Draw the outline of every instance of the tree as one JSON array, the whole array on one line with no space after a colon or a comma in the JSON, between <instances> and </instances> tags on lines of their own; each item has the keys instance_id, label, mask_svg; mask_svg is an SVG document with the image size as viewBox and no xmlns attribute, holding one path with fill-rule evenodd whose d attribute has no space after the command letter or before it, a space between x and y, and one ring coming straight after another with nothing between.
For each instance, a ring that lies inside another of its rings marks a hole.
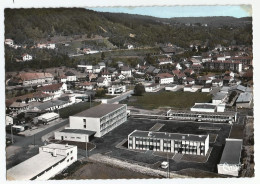
<instances>
[{"instance_id":1,"label":"tree","mask_svg":"<svg viewBox=\"0 0 260 184\"><path fill-rule=\"evenodd\" d=\"M103 51L101 54L101 60L104 60L105 59L105 55Z\"/></svg>"},{"instance_id":2,"label":"tree","mask_svg":"<svg viewBox=\"0 0 260 184\"><path fill-rule=\"evenodd\" d=\"M136 85L135 84L134 93L136 96L142 96L145 91L145 87L141 84L140 83Z\"/></svg>"}]
</instances>

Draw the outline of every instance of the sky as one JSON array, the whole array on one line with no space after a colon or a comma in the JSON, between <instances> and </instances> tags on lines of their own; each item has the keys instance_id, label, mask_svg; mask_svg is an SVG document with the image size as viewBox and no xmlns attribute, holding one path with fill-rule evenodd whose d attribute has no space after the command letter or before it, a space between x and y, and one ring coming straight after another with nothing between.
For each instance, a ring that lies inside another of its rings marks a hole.
<instances>
[{"instance_id":1,"label":"sky","mask_svg":"<svg viewBox=\"0 0 260 184\"><path fill-rule=\"evenodd\" d=\"M231 16L239 18L241 17L245 17L252 16L252 7L249 5L245 5L237 6L239 5L235 6L176 6L166 7L168 6L161 7L163 6L155 7L105 7L91 8L87 8L95 11L106 12L127 13L132 14L136 14L145 15L163 18L182 17L195 17L216 16Z\"/></svg>"}]
</instances>

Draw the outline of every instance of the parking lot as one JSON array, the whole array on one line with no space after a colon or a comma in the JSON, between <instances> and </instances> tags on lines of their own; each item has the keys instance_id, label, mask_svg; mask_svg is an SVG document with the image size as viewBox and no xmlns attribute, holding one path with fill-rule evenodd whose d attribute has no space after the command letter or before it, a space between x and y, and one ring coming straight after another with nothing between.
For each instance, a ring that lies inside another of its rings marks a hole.
<instances>
[{"instance_id":1,"label":"parking lot","mask_svg":"<svg viewBox=\"0 0 260 184\"><path fill-rule=\"evenodd\" d=\"M129 134L136 129L141 130L149 131L156 123L164 124L159 131L162 132L178 133L191 134L208 134L215 140L210 140L210 152L208 158L202 162L200 157L197 163L195 157L189 161L187 155L184 160L180 154L170 157L170 171L179 171L183 169L192 168L212 172L217 172L217 165L220 160L225 142L225 138L229 136L231 128L231 124L215 124L204 122L179 122L172 120L161 120L139 119L129 118L128 121L113 130L105 135L101 138L94 138L91 142L95 144L96 148L90 152L90 155L94 154L99 153L122 160L132 163L136 163L147 167L159 169L160 164L159 163L167 159L167 154L158 154L158 152L151 151L137 150L128 150L126 147L126 140ZM201 127L208 127L202 130Z\"/></svg>"}]
</instances>

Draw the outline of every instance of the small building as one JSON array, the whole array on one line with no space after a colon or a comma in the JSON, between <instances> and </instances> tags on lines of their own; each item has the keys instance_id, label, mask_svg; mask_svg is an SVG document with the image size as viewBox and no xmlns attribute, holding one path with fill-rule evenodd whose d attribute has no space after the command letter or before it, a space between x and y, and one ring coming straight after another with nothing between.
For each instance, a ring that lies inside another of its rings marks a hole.
<instances>
[{"instance_id":1,"label":"small building","mask_svg":"<svg viewBox=\"0 0 260 184\"><path fill-rule=\"evenodd\" d=\"M108 82L107 78L101 77L99 77L96 82L97 82L97 86L100 87L105 87L109 86L109 82Z\"/></svg>"},{"instance_id":2,"label":"small building","mask_svg":"<svg viewBox=\"0 0 260 184\"><path fill-rule=\"evenodd\" d=\"M5 44L11 46L11 48L14 44L14 41L11 39L5 39Z\"/></svg>"},{"instance_id":3,"label":"small building","mask_svg":"<svg viewBox=\"0 0 260 184\"><path fill-rule=\"evenodd\" d=\"M165 85L165 90L168 91L172 91L176 90L178 86L175 84L170 84L166 86Z\"/></svg>"},{"instance_id":4,"label":"small building","mask_svg":"<svg viewBox=\"0 0 260 184\"><path fill-rule=\"evenodd\" d=\"M94 137L95 131L91 131L82 129L72 129L69 128L62 130L58 132L55 132L54 135L55 139L58 140L72 141L79 142L89 142L92 137Z\"/></svg>"},{"instance_id":5,"label":"small building","mask_svg":"<svg viewBox=\"0 0 260 184\"><path fill-rule=\"evenodd\" d=\"M127 106L124 104L101 104L96 106L69 117L69 121L70 125L67 129L72 129L87 130L93 132L95 137L101 137L115 128L123 123L127 120ZM61 131L55 138L61 140L61 136L65 136L63 137L64 139L66 135L67 136L67 140L71 139L68 136L68 131L63 134ZM72 139L70 140L72 141L76 141L78 140ZM84 136L89 135L84 133Z\"/></svg>"},{"instance_id":6,"label":"small building","mask_svg":"<svg viewBox=\"0 0 260 184\"><path fill-rule=\"evenodd\" d=\"M46 124L54 120L59 118L59 114L52 112L48 113L46 113L34 118L34 120L33 120L35 124L40 123Z\"/></svg>"},{"instance_id":7,"label":"small building","mask_svg":"<svg viewBox=\"0 0 260 184\"><path fill-rule=\"evenodd\" d=\"M213 96L212 101L213 104L217 105L223 103L224 103L228 96L228 94L223 92L219 92L214 95L216 96Z\"/></svg>"},{"instance_id":8,"label":"small building","mask_svg":"<svg viewBox=\"0 0 260 184\"><path fill-rule=\"evenodd\" d=\"M29 105L21 102L13 102L8 108L13 112L15 112L19 114L19 113L27 111L29 109Z\"/></svg>"},{"instance_id":9,"label":"small building","mask_svg":"<svg viewBox=\"0 0 260 184\"><path fill-rule=\"evenodd\" d=\"M212 86L215 87L222 87L223 85L223 80L219 79L216 79L212 80Z\"/></svg>"},{"instance_id":10,"label":"small building","mask_svg":"<svg viewBox=\"0 0 260 184\"><path fill-rule=\"evenodd\" d=\"M205 135L185 134L178 133L158 132L146 131L134 130L133 132L128 135L128 148L130 149L145 150L151 150L156 151L176 153L183 154L201 155L205 156L206 155L209 148L209 135Z\"/></svg>"},{"instance_id":11,"label":"small building","mask_svg":"<svg viewBox=\"0 0 260 184\"><path fill-rule=\"evenodd\" d=\"M197 89L194 85L190 84L189 85L185 85L183 89L184 92L194 92L198 91L198 87Z\"/></svg>"},{"instance_id":12,"label":"small building","mask_svg":"<svg viewBox=\"0 0 260 184\"><path fill-rule=\"evenodd\" d=\"M212 88L210 84L208 84L204 85L201 89L201 92L208 92L212 91Z\"/></svg>"},{"instance_id":13,"label":"small building","mask_svg":"<svg viewBox=\"0 0 260 184\"><path fill-rule=\"evenodd\" d=\"M241 168L241 163L240 161L241 157L241 153L242 149L243 141L242 139L231 139L227 138L223 153L219 164L218 165L217 164L218 174L221 174L233 176L239 176L239 172Z\"/></svg>"},{"instance_id":14,"label":"small building","mask_svg":"<svg viewBox=\"0 0 260 184\"><path fill-rule=\"evenodd\" d=\"M30 55L26 53L22 55L22 60L25 61L29 61L33 59L34 58Z\"/></svg>"},{"instance_id":15,"label":"small building","mask_svg":"<svg viewBox=\"0 0 260 184\"><path fill-rule=\"evenodd\" d=\"M160 84L156 83L152 83L154 84L151 84L147 86L145 86L145 92L157 92L160 88Z\"/></svg>"},{"instance_id":16,"label":"small building","mask_svg":"<svg viewBox=\"0 0 260 184\"><path fill-rule=\"evenodd\" d=\"M161 73L157 75L156 74L155 81L156 83L163 84L169 84L174 82L174 76L168 73Z\"/></svg>"},{"instance_id":17,"label":"small building","mask_svg":"<svg viewBox=\"0 0 260 184\"><path fill-rule=\"evenodd\" d=\"M127 66L124 66L120 67L121 74L122 74L127 77L132 77L132 73L131 68L130 68Z\"/></svg>"},{"instance_id":18,"label":"small building","mask_svg":"<svg viewBox=\"0 0 260 184\"><path fill-rule=\"evenodd\" d=\"M236 101L236 107L239 108L252 108L251 106L253 98L253 97L252 93L246 92L245 93L241 93Z\"/></svg>"},{"instance_id":19,"label":"small building","mask_svg":"<svg viewBox=\"0 0 260 184\"><path fill-rule=\"evenodd\" d=\"M94 86L93 83L85 81L86 82L79 83L78 86L80 88L89 90L93 90Z\"/></svg>"},{"instance_id":20,"label":"small building","mask_svg":"<svg viewBox=\"0 0 260 184\"><path fill-rule=\"evenodd\" d=\"M19 164L7 170L7 180L18 180L22 181L27 180L47 180L54 176L65 169L77 160L77 146L72 145L52 144L51 144L39 147L39 152L38 154Z\"/></svg>"},{"instance_id":21,"label":"small building","mask_svg":"<svg viewBox=\"0 0 260 184\"><path fill-rule=\"evenodd\" d=\"M112 86L108 88L108 94L110 95L114 95L121 94L125 92L126 92L126 86L124 85L112 85Z\"/></svg>"},{"instance_id":22,"label":"small building","mask_svg":"<svg viewBox=\"0 0 260 184\"><path fill-rule=\"evenodd\" d=\"M40 91L46 94L54 95L54 98L60 97L66 90L67 92L67 84L65 83L58 83L56 84L46 85L39 88L38 87L38 91Z\"/></svg>"},{"instance_id":23,"label":"small building","mask_svg":"<svg viewBox=\"0 0 260 184\"><path fill-rule=\"evenodd\" d=\"M76 76L73 72L69 71L68 70L65 74L66 78L67 77L66 81L71 82L77 81L77 77Z\"/></svg>"},{"instance_id":24,"label":"small building","mask_svg":"<svg viewBox=\"0 0 260 184\"><path fill-rule=\"evenodd\" d=\"M9 84L14 85L31 85L47 83L52 83L52 82L54 78L52 74L48 73L32 73L26 72L28 73L20 73L16 75L12 78L10 79Z\"/></svg>"},{"instance_id":25,"label":"small building","mask_svg":"<svg viewBox=\"0 0 260 184\"><path fill-rule=\"evenodd\" d=\"M14 124L13 123L13 117L6 115L5 122L6 122L6 126Z\"/></svg>"},{"instance_id":26,"label":"small building","mask_svg":"<svg viewBox=\"0 0 260 184\"><path fill-rule=\"evenodd\" d=\"M216 110L216 105L211 104L207 103L195 103L195 104L190 110L194 112L215 112Z\"/></svg>"},{"instance_id":27,"label":"small building","mask_svg":"<svg viewBox=\"0 0 260 184\"><path fill-rule=\"evenodd\" d=\"M172 59L170 58L161 58L159 59L158 60L158 64L161 65L172 64Z\"/></svg>"}]
</instances>

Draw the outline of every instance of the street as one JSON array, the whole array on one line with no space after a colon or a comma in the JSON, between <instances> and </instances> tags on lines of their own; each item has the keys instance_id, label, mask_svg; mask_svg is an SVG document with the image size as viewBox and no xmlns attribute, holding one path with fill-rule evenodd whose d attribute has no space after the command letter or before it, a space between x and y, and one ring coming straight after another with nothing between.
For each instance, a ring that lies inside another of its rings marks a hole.
<instances>
[{"instance_id":1,"label":"street","mask_svg":"<svg viewBox=\"0 0 260 184\"><path fill-rule=\"evenodd\" d=\"M54 131L59 128L68 124L69 124L69 120L67 119L60 123L53 126L42 131L38 133L33 136L28 136L26 137L14 135L14 144L7 147L6 148L6 154L7 170L8 168L13 166L12 162L13 163L17 162L14 160L17 159L20 161L22 160L23 161L31 157L29 154L28 156L21 154L21 153L30 149L30 146L33 145L41 146L44 144L41 139L41 137L49 133L50 132ZM7 137L11 138L11 136L10 134L6 134ZM22 159L18 157L22 156Z\"/></svg>"}]
</instances>

